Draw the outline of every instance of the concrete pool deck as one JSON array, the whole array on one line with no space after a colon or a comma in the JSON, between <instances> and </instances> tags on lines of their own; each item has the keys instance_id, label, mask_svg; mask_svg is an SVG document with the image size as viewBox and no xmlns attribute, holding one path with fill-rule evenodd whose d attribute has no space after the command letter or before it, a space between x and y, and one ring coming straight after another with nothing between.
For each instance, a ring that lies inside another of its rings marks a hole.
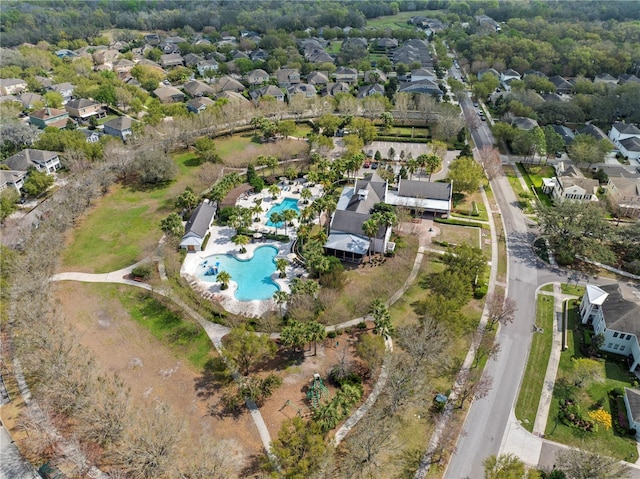
<instances>
[{"instance_id":1,"label":"concrete pool deck","mask_svg":"<svg viewBox=\"0 0 640 479\"><path fill-rule=\"evenodd\" d=\"M290 251L296 236L298 223L296 218L293 227L288 227L286 231L290 238L288 244L270 240L253 238L246 247L247 253L239 254L239 247L232 243L231 239L235 234L235 229L230 227L212 226L209 230L211 235L204 250L187 254L182 264L180 273L192 287L206 298L220 303L226 311L249 317L260 317L279 308L273 299L265 300L239 301L234 297L238 286L232 276L228 290L221 290L219 283L204 281L196 276L202 263L207 257L218 254L228 254L244 260L252 258L255 250L262 246L272 246L279 249L275 259L284 258L289 261L286 271L286 277L281 279L277 270L270 277L282 291L290 293L290 283L293 278L306 276L307 271L293 261L295 255ZM305 179L298 179L289 184L277 184L282 190L275 199L266 189L259 193L247 195L236 202L237 207L253 208L257 200L261 200L262 212L252 226L255 231L263 233L276 233L276 228L267 225L266 213L270 208L288 198L300 200L300 192L304 187ZM309 203L322 195L322 186L316 185L308 188L312 193ZM285 228L277 228L279 234L285 234ZM298 204L301 211L308 205Z\"/></svg>"}]
</instances>

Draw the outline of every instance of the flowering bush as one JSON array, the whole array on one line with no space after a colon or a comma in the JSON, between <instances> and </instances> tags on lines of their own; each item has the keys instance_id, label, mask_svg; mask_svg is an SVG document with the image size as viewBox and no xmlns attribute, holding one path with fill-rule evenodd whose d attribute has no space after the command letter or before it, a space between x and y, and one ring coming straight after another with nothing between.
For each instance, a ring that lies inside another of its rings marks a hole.
<instances>
[{"instance_id":1,"label":"flowering bush","mask_svg":"<svg viewBox=\"0 0 640 479\"><path fill-rule=\"evenodd\" d=\"M610 429L612 423L611 414L603 409L597 409L588 413L589 417L594 421L601 424L608 430Z\"/></svg>"}]
</instances>

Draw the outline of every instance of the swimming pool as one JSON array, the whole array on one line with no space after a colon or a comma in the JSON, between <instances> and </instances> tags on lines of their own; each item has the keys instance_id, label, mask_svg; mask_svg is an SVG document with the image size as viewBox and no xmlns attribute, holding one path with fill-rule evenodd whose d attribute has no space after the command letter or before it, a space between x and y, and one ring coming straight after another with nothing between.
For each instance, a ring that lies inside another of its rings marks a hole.
<instances>
[{"instance_id":1,"label":"swimming pool","mask_svg":"<svg viewBox=\"0 0 640 479\"><path fill-rule=\"evenodd\" d=\"M266 217L268 220L266 224L267 226L281 228L284 226L284 222L276 223L271 222L270 217L271 213L277 212L281 213L286 210L289 209L295 210L299 215L298 200L294 198L284 198L282 202L271 207L267 212Z\"/></svg>"},{"instance_id":2,"label":"swimming pool","mask_svg":"<svg viewBox=\"0 0 640 479\"><path fill-rule=\"evenodd\" d=\"M210 271L214 274L207 274L211 267L218 271L227 271L231 276L231 280L237 283L238 287L234 295L236 299L240 301L263 300L272 298L274 293L281 288L271 279L271 275L276 269L274 258L278 254L278 249L272 246L261 246L255 250L253 257L247 260L241 260L229 254L218 254L207 257L199 266L197 272L197 278L207 282L216 282L216 272Z\"/></svg>"}]
</instances>

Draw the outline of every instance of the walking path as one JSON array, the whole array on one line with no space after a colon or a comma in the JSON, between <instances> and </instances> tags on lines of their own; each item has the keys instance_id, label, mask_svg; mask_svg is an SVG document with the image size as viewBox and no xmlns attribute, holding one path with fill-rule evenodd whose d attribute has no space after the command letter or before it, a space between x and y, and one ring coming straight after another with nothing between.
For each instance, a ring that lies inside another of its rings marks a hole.
<instances>
[{"instance_id":1,"label":"walking path","mask_svg":"<svg viewBox=\"0 0 640 479\"><path fill-rule=\"evenodd\" d=\"M562 295L560 283L554 282L553 285L554 306L555 318L553 332L552 348L547 366L543 387L533 429L533 434L544 438L545 430L549 414L558 367L562 350L563 324L563 305L566 300L578 298L577 296L567 295ZM551 294L549 293L539 292L539 294Z\"/></svg>"}]
</instances>

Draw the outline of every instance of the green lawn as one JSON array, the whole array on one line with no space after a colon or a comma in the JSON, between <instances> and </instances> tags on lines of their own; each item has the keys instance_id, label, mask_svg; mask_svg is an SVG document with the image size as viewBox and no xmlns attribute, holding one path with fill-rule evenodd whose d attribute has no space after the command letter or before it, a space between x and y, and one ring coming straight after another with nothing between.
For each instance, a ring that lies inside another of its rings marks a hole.
<instances>
[{"instance_id":1,"label":"green lawn","mask_svg":"<svg viewBox=\"0 0 640 479\"><path fill-rule=\"evenodd\" d=\"M379 130L379 134L385 136L409 135L414 138L430 138L430 132L429 128L420 127L400 126L395 126L388 130Z\"/></svg>"},{"instance_id":2,"label":"green lawn","mask_svg":"<svg viewBox=\"0 0 640 479\"><path fill-rule=\"evenodd\" d=\"M536 192L537 197L538 197L544 206L552 206L552 201L550 197L542 191L543 182L542 178L553 178L555 174L554 168L550 165L528 165L525 167L522 163L518 163L517 166L525 181L531 190Z\"/></svg>"},{"instance_id":3,"label":"green lawn","mask_svg":"<svg viewBox=\"0 0 640 479\"><path fill-rule=\"evenodd\" d=\"M338 54L340 51L343 41L332 41L329 46L325 49L326 52L330 54Z\"/></svg>"},{"instance_id":4,"label":"green lawn","mask_svg":"<svg viewBox=\"0 0 640 479\"><path fill-rule=\"evenodd\" d=\"M411 11L399 12L397 15L385 16L369 20L367 20L367 27L374 28L384 29L388 28L392 29L403 28L407 28L411 29L415 27L406 23L413 16L423 15L424 16L432 16L438 11L434 10L422 10L420 11Z\"/></svg>"},{"instance_id":5,"label":"green lawn","mask_svg":"<svg viewBox=\"0 0 640 479\"><path fill-rule=\"evenodd\" d=\"M593 404L601 398L605 398L602 408L611 413L611 410L606 391L618 387L630 387L632 383L631 375L621 363L613 359L598 359L601 367L602 382L593 382L583 387L574 387L571 378L572 358L578 358L583 357L579 346L582 339L582 332L575 327L578 323L577 301L571 300L570 305L568 340L568 349L561 354L559 368L548 422L546 428L545 435L548 439L584 449L608 455L634 463L638 458L636 442L628 437L621 437L614 433L613 428L608 429L599 424L598 431L589 433L578 431L557 421L559 406L559 399L569 394L575 398L581 410L585 414Z\"/></svg>"},{"instance_id":6,"label":"green lawn","mask_svg":"<svg viewBox=\"0 0 640 479\"><path fill-rule=\"evenodd\" d=\"M440 234L435 237L436 241L441 242L445 242L449 244L457 244L455 245L466 244L475 247L479 247L479 237L480 229L472 225L468 226L462 226L442 224L438 224L437 226L440 230Z\"/></svg>"},{"instance_id":7,"label":"green lawn","mask_svg":"<svg viewBox=\"0 0 640 479\"><path fill-rule=\"evenodd\" d=\"M582 296L583 295L585 291L585 287L584 286L580 286L568 284L566 283L562 283L561 285L561 289L563 294L578 296Z\"/></svg>"},{"instance_id":8,"label":"green lawn","mask_svg":"<svg viewBox=\"0 0 640 479\"><path fill-rule=\"evenodd\" d=\"M107 115L106 117L98 119L97 121L98 125L102 125L107 122L112 120L118 118L118 115L112 114L111 115Z\"/></svg>"},{"instance_id":9,"label":"green lawn","mask_svg":"<svg viewBox=\"0 0 640 479\"><path fill-rule=\"evenodd\" d=\"M254 136L253 132L246 132L240 134L216 138L215 141L216 148L223 162L235 153L242 151L250 145L259 145L260 143L253 141Z\"/></svg>"},{"instance_id":10,"label":"green lawn","mask_svg":"<svg viewBox=\"0 0 640 479\"><path fill-rule=\"evenodd\" d=\"M527 430L532 432L544 383L544 379L551 350L553 337L554 301L553 296L539 295L537 299L536 318L536 326L543 328L543 332L534 334L531 345L527 365L519 393L515 411L516 416Z\"/></svg>"},{"instance_id":11,"label":"green lawn","mask_svg":"<svg viewBox=\"0 0 640 479\"><path fill-rule=\"evenodd\" d=\"M540 290L546 292L552 292L554 291L554 287L553 284L548 284L541 287Z\"/></svg>"}]
</instances>

